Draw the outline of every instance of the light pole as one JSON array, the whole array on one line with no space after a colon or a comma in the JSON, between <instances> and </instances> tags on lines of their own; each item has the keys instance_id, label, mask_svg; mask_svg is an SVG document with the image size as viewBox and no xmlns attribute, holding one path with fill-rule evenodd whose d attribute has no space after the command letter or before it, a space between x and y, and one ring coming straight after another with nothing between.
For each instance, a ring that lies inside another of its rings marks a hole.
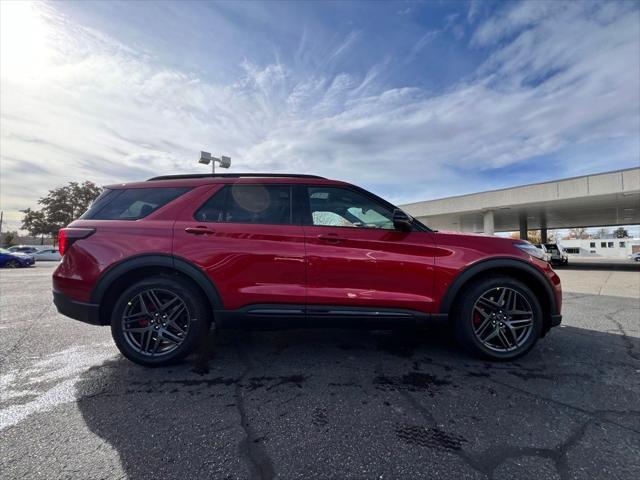
<instances>
[{"instance_id":1,"label":"light pole","mask_svg":"<svg viewBox=\"0 0 640 480\"><path fill-rule=\"evenodd\" d=\"M231 158L227 156L221 156L220 158L212 157L210 152L201 151L200 159L198 163L207 164L211 163L212 169L212 174L215 174L215 163L218 162L222 168L229 168L231 164Z\"/></svg>"}]
</instances>

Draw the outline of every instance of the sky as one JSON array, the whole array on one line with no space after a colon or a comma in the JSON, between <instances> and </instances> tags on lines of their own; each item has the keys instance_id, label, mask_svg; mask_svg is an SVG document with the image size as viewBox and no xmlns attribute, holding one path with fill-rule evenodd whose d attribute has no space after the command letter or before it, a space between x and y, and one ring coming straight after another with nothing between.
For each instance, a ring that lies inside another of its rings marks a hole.
<instances>
[{"instance_id":1,"label":"sky","mask_svg":"<svg viewBox=\"0 0 640 480\"><path fill-rule=\"evenodd\" d=\"M92 180L100 185L145 179L160 174L206 172L208 167L197 163L200 149L232 156L232 171L311 173L356 183L399 204L630 167L640 166L640 3L632 1L508 2L463 1L331 2L33 2L0 1L0 207L5 213L5 228L18 228L22 209L33 206L50 189L72 181Z\"/></svg>"}]
</instances>

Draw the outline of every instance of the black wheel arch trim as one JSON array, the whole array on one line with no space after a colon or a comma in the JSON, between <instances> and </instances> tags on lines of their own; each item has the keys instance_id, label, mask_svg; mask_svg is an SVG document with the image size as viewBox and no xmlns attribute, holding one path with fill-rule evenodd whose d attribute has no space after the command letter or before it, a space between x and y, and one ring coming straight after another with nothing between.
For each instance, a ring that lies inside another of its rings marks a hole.
<instances>
[{"instance_id":1,"label":"black wheel arch trim","mask_svg":"<svg viewBox=\"0 0 640 480\"><path fill-rule=\"evenodd\" d=\"M215 285L202 269L190 262L180 257L166 254L143 254L124 259L115 264L102 274L92 292L91 299L91 303L100 304L104 296L114 282L129 272L142 268L149 267L162 267L174 270L184 275L196 283L204 292L209 302L214 309L224 308L222 299Z\"/></svg>"},{"instance_id":2,"label":"black wheel arch trim","mask_svg":"<svg viewBox=\"0 0 640 480\"><path fill-rule=\"evenodd\" d=\"M560 314L552 285L545 275L536 268L525 261L512 258L492 258L483 260L469 266L459 274L448 288L441 303L440 310L441 313L449 313L455 298L465 284L477 275L489 270L503 268L510 268L519 270L534 277L545 291L550 308L550 312L552 316Z\"/></svg>"}]
</instances>

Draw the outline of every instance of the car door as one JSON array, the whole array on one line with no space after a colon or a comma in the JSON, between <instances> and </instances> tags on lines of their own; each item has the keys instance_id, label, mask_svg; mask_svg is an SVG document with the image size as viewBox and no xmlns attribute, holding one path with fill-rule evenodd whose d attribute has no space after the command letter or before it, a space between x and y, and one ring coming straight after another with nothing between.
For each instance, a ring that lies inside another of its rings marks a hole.
<instances>
[{"instance_id":1,"label":"car door","mask_svg":"<svg viewBox=\"0 0 640 480\"><path fill-rule=\"evenodd\" d=\"M406 309L429 313L433 311L433 280L435 249L432 232L426 231L402 231L394 229L393 220L394 207L364 190L346 186L326 186L318 185L303 187L302 200L306 205L303 220L307 251L307 300L309 314L328 312L326 306L350 307L343 312L353 311L354 315L365 314L373 309Z\"/></svg>"},{"instance_id":2,"label":"car door","mask_svg":"<svg viewBox=\"0 0 640 480\"><path fill-rule=\"evenodd\" d=\"M299 305L299 313L303 313L305 298L305 255L304 234L299 218L293 218L292 186L273 184L236 184L213 187L201 205L196 205L174 224L174 255L187 259L205 271L219 291L225 310L237 310L248 306L270 304L261 310L277 309L277 305Z\"/></svg>"}]
</instances>

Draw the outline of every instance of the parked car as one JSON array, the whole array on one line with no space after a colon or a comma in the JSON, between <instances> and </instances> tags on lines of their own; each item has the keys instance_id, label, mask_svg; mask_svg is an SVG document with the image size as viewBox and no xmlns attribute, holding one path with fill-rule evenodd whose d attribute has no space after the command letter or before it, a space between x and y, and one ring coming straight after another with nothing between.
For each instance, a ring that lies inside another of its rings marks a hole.
<instances>
[{"instance_id":1,"label":"parked car","mask_svg":"<svg viewBox=\"0 0 640 480\"><path fill-rule=\"evenodd\" d=\"M548 251L545 245L546 244L534 244L534 246L542 252L542 259L547 262L551 263L551 255Z\"/></svg>"},{"instance_id":2,"label":"parked car","mask_svg":"<svg viewBox=\"0 0 640 480\"><path fill-rule=\"evenodd\" d=\"M74 319L98 325L110 325L114 342L126 358L143 365L153 366L169 364L192 353L212 324L217 328L353 327L390 328L441 322L449 326L462 346L475 354L494 360L510 360L525 354L551 327L561 324L561 282L538 248L522 240L434 231L386 201L361 188L342 182L309 175L257 174L167 175L142 182L108 186L83 216L59 231L59 245L63 258L53 275L53 295L58 311Z\"/></svg>"},{"instance_id":3,"label":"parked car","mask_svg":"<svg viewBox=\"0 0 640 480\"><path fill-rule=\"evenodd\" d=\"M35 253L34 257L36 261L61 261L62 257L58 249L43 249L45 250L40 250Z\"/></svg>"},{"instance_id":4,"label":"parked car","mask_svg":"<svg viewBox=\"0 0 640 480\"><path fill-rule=\"evenodd\" d=\"M637 253L634 253L629 256L631 260L638 262L640 262L640 252L635 252Z\"/></svg>"},{"instance_id":5,"label":"parked car","mask_svg":"<svg viewBox=\"0 0 640 480\"><path fill-rule=\"evenodd\" d=\"M552 264L563 265L568 265L568 255L562 246L557 244L551 243L544 244L547 252L550 256L550 260Z\"/></svg>"},{"instance_id":6,"label":"parked car","mask_svg":"<svg viewBox=\"0 0 640 480\"><path fill-rule=\"evenodd\" d=\"M18 252L11 252L8 250L0 247L0 267L7 268L12 268L27 267L32 265L36 262L34 261L33 256Z\"/></svg>"},{"instance_id":7,"label":"parked car","mask_svg":"<svg viewBox=\"0 0 640 480\"><path fill-rule=\"evenodd\" d=\"M13 246L7 249L9 252L14 253L34 254L39 251L36 247L30 246L26 246L23 245L19 246Z\"/></svg>"}]
</instances>

